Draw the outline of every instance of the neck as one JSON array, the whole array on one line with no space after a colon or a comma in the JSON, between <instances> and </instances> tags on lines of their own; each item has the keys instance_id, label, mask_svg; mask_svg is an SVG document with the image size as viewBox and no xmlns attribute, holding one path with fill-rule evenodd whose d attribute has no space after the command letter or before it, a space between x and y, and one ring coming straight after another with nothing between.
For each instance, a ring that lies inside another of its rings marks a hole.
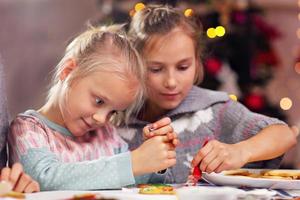
<instances>
[{"instance_id":1,"label":"neck","mask_svg":"<svg viewBox=\"0 0 300 200\"><path fill-rule=\"evenodd\" d=\"M151 103L152 102L147 101L145 106L144 109L142 109L140 117L143 121L154 122L160 119L165 114L169 111L167 110L165 110L159 107L155 104Z\"/></svg>"},{"instance_id":2,"label":"neck","mask_svg":"<svg viewBox=\"0 0 300 200\"><path fill-rule=\"evenodd\" d=\"M38 112L53 122L54 122L62 126L64 126L63 120L60 109L57 103L52 103L48 102L38 110Z\"/></svg>"}]
</instances>

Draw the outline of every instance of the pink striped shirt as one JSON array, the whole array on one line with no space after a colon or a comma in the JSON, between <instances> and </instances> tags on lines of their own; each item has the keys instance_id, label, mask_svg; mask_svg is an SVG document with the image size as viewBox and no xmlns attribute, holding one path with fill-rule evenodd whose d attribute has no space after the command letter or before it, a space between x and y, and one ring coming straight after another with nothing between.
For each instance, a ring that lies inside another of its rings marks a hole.
<instances>
[{"instance_id":1,"label":"pink striped shirt","mask_svg":"<svg viewBox=\"0 0 300 200\"><path fill-rule=\"evenodd\" d=\"M33 111L28 111L26 115L22 114L17 117L12 123L10 127L10 134L9 138L11 147L11 152L12 154L10 158L12 162L19 161L21 155L27 154L27 150L33 148L46 148L52 152L63 162L77 162L89 160L94 160L104 156L111 156L127 148L127 144L122 140L120 136L116 134L114 127L108 125L98 129L81 137L73 137L67 129L51 122L45 118L41 118L37 112Z\"/></svg>"}]
</instances>

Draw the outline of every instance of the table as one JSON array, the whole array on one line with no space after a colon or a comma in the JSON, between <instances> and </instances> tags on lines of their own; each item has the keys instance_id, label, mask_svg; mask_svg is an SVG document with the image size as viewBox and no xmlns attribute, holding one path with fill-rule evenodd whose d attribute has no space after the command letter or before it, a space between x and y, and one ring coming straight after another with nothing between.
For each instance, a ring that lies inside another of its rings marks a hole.
<instances>
[{"instance_id":1,"label":"table","mask_svg":"<svg viewBox=\"0 0 300 200\"><path fill-rule=\"evenodd\" d=\"M138 194L134 192L132 192L121 190L103 190L99 191L53 191L43 192L28 194L26 196L26 200L60 200L73 197L75 195L73 194L94 193L100 193L105 197L113 197L119 200L151 200L155 199L164 200L177 200L176 196L174 195L146 195Z\"/></svg>"},{"instance_id":2,"label":"table","mask_svg":"<svg viewBox=\"0 0 300 200\"><path fill-rule=\"evenodd\" d=\"M221 196L223 200L232 200L237 198L237 194L242 194L239 192L245 192L245 194L255 196L254 194L264 196L266 197L262 199L273 199L274 195L284 197L287 199L292 199L293 196L300 196L300 190L288 190L282 191L264 189L248 190L250 191L241 190L233 187L229 187L209 186L201 185L196 187L181 188L176 191L182 191L185 189L192 190L188 193L189 195L187 199L185 195L184 199L192 200L207 199L214 199L219 200ZM121 200L181 200L175 195L146 195L138 194L138 188L124 188L121 190L112 190L90 191L51 191L35 193L26 195L26 200L61 200L72 197L76 194L91 193L100 193L102 196L115 198ZM255 200L256 198L251 197ZM196 191L191 191L194 189Z\"/></svg>"}]
</instances>

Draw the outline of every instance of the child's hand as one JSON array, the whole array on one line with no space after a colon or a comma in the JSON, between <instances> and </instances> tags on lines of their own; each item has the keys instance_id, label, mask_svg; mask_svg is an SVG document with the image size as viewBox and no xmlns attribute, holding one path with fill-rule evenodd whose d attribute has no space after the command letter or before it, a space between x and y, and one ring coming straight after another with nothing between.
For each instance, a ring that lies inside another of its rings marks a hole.
<instances>
[{"instance_id":1,"label":"child's hand","mask_svg":"<svg viewBox=\"0 0 300 200\"><path fill-rule=\"evenodd\" d=\"M143 128L143 134L144 138L148 139L155 136L160 135L166 135L168 139L172 144L176 146L179 144L179 139L178 141L177 135L174 131L172 126L171 125L171 119L167 117L165 117L153 123L148 125Z\"/></svg>"},{"instance_id":2,"label":"child's hand","mask_svg":"<svg viewBox=\"0 0 300 200\"><path fill-rule=\"evenodd\" d=\"M21 164L20 163L16 163L10 168L6 167L1 170L0 180L2 181L6 181L10 183L11 183L13 190L17 192L22 192L29 193L36 192L40 191L40 188L38 182L34 181L31 177L23 172L23 168Z\"/></svg>"},{"instance_id":3,"label":"child's hand","mask_svg":"<svg viewBox=\"0 0 300 200\"><path fill-rule=\"evenodd\" d=\"M299 128L296 126L291 126L290 128L293 133L294 133L295 137L298 137L299 135Z\"/></svg>"},{"instance_id":4,"label":"child's hand","mask_svg":"<svg viewBox=\"0 0 300 200\"><path fill-rule=\"evenodd\" d=\"M140 147L135 150L131 152L132 158L132 166L134 175L139 175L147 173L156 172L167 168L172 166L176 164L176 154L174 145L168 142L168 140L167 136L157 136L149 139L144 142Z\"/></svg>"},{"instance_id":5,"label":"child's hand","mask_svg":"<svg viewBox=\"0 0 300 200\"><path fill-rule=\"evenodd\" d=\"M203 147L199 150L192 161L192 167L199 166L200 163L200 168L201 170L209 173L214 172L218 173L224 170L235 169L239 168L243 166L247 163L249 156L247 152L245 152L241 146L237 144L228 144L222 143L216 140L211 140Z\"/></svg>"}]
</instances>

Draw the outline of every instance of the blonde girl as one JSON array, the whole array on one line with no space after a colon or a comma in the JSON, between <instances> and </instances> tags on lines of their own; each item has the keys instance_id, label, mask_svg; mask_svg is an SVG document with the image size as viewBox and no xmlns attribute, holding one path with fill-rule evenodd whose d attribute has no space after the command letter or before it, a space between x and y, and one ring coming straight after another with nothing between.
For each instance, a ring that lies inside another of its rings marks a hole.
<instances>
[{"instance_id":1,"label":"blonde girl","mask_svg":"<svg viewBox=\"0 0 300 200\"><path fill-rule=\"evenodd\" d=\"M137 119L131 121L128 131L134 136L127 139L131 147L135 147L143 142L142 125L148 124L166 116L171 118L173 127L178 136L180 143L176 149L177 164L166 171L164 182L181 183L186 181L191 167L199 166L202 171L211 172L220 172L224 170L239 168L243 166L261 168L275 168L279 167L282 155L296 143L296 136L297 130L293 131L282 121L255 113L251 112L238 102L231 100L226 93L208 90L193 85L201 82L203 75L201 60L202 49L200 43L202 42L201 31L191 18L185 17L182 12L168 6L152 5L147 5L144 9L136 13L131 22L129 33L134 45L142 56L146 67L146 85L148 93L148 98ZM211 140L201 149L207 139ZM144 130L144 136L150 133Z\"/></svg>"},{"instance_id":2,"label":"blonde girl","mask_svg":"<svg viewBox=\"0 0 300 200\"><path fill-rule=\"evenodd\" d=\"M13 121L10 126L9 142L10 146L11 162L21 162L26 172L39 182L42 190L83 190L116 188L137 183L147 176L135 177L146 173L155 172L174 165L176 161L175 156L174 146L169 143L167 136L162 136L148 140L139 147L131 152L127 151L127 145L119 136L109 121L118 119L119 113L123 113L127 116L134 111L141 100L143 95L143 67L135 50L129 42L119 26L109 27L91 27L70 42L61 61L57 65L53 83L46 102L40 109L27 111L18 115ZM162 121L163 127L161 134L172 131L169 124Z\"/></svg>"}]
</instances>

